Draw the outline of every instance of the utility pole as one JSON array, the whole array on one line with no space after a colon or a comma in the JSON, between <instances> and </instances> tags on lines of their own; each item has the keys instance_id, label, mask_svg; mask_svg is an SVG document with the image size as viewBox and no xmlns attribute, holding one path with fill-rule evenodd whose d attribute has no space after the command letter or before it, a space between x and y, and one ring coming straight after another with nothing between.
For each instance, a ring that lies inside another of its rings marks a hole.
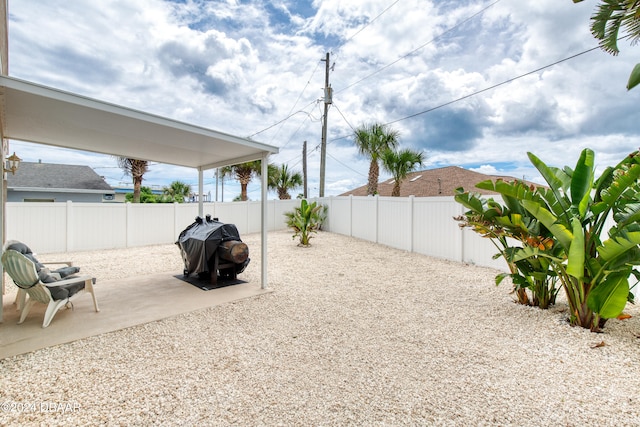
<instances>
[{"instance_id":1,"label":"utility pole","mask_svg":"<svg viewBox=\"0 0 640 427\"><path fill-rule=\"evenodd\" d=\"M307 141L305 140L303 144L303 155L302 153L303 159L303 199L307 199L308 196L307 191L308 186L307 171Z\"/></svg>"},{"instance_id":2,"label":"utility pole","mask_svg":"<svg viewBox=\"0 0 640 427\"><path fill-rule=\"evenodd\" d=\"M326 151L327 127L327 122L328 108L332 101L332 89L329 84L330 55L327 51L326 55L325 63L325 76L324 99L324 111L322 127L321 152L319 197L324 197L325 181Z\"/></svg>"}]
</instances>

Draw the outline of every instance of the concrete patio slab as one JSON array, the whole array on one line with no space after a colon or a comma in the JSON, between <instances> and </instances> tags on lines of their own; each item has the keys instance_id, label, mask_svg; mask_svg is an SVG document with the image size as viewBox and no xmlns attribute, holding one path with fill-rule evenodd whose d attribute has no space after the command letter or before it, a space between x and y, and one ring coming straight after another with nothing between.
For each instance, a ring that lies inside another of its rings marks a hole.
<instances>
[{"instance_id":1,"label":"concrete patio slab","mask_svg":"<svg viewBox=\"0 0 640 427\"><path fill-rule=\"evenodd\" d=\"M262 289L259 283L243 283L206 291L202 290L175 277L169 273L100 282L94 285L100 312L95 312L90 294L86 293L73 301L73 309L62 309L55 316L48 328L42 328L45 304L35 304L23 324L18 325L19 314L12 297L4 300L4 322L0 324L0 359L31 352L36 350L163 319L185 313L251 297L264 294L271 291ZM9 280L8 286L14 286Z\"/></svg>"}]
</instances>

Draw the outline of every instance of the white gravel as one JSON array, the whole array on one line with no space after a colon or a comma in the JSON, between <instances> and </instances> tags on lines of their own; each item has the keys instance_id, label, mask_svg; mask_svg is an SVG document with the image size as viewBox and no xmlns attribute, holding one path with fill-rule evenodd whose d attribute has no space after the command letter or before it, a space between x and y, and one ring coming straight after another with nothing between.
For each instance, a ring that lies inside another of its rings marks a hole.
<instances>
[{"instance_id":1,"label":"white gravel","mask_svg":"<svg viewBox=\"0 0 640 427\"><path fill-rule=\"evenodd\" d=\"M546 311L514 304L509 285L494 286L495 270L435 259L335 234L319 233L309 248L298 247L288 231L269 233L269 283L272 293L62 345L0 361L0 425L184 425L291 426L357 425L376 426L636 426L640 425L640 311L633 305L625 311L633 316L626 320L610 320L601 335L567 325L565 303ZM102 280L161 271L182 271L183 265L175 244L134 249L39 256L43 260L69 258ZM240 278L260 282L259 234L243 236L250 248L252 262Z\"/></svg>"}]
</instances>

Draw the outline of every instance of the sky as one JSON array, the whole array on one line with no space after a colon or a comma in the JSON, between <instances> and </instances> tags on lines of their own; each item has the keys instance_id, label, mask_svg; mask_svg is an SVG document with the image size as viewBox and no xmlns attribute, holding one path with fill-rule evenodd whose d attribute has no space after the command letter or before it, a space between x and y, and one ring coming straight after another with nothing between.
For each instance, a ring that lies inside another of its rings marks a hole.
<instances>
[{"instance_id":1,"label":"sky","mask_svg":"<svg viewBox=\"0 0 640 427\"><path fill-rule=\"evenodd\" d=\"M254 0L100 0L8 0L9 76L280 147L280 152L270 157L270 162L302 173L303 143L307 140L307 165L310 197L318 197L326 54L331 55L328 77L333 93L327 116L325 196L335 196L366 184L370 160L357 152L353 137L354 130L369 123L382 123L399 132L399 148L424 152L423 170L456 165L470 170L543 182L526 155L530 151L552 167L574 166L583 148L594 149L599 172L640 147L640 87L628 92L625 87L631 70L640 59L640 47L622 41L617 57L601 51L588 26L599 2L587 0L575 5L572 0L361 0L272 1ZM89 165L111 185L131 182L112 157L11 140L9 148L26 161ZM165 186L178 179L197 188L197 171L153 162L142 185ZM216 187L215 170L205 172L205 192L228 202L240 194L238 182L230 180ZM260 200L260 184L257 178L249 186L249 199ZM381 169L381 181L391 176Z\"/></svg>"}]
</instances>

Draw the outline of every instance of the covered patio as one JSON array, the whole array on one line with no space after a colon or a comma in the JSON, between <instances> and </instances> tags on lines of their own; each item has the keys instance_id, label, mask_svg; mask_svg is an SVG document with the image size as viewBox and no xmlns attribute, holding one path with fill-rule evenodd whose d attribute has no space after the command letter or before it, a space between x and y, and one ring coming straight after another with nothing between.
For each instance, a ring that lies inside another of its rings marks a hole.
<instances>
[{"instance_id":1,"label":"covered patio","mask_svg":"<svg viewBox=\"0 0 640 427\"><path fill-rule=\"evenodd\" d=\"M202 200L203 174L205 170L256 160L262 160L262 196L261 271L260 282L262 290L267 288L266 232L267 166L269 154L278 153L278 148L243 138L131 109L5 76L0 76L0 112L3 143L2 157L3 165L7 140L18 140L92 152L194 168L199 172L199 215L204 215ZM6 200L2 191L0 203L3 211L3 224L0 241L5 242L4 208ZM3 317L2 293L0 293L0 322Z\"/></svg>"},{"instance_id":2,"label":"covered patio","mask_svg":"<svg viewBox=\"0 0 640 427\"><path fill-rule=\"evenodd\" d=\"M183 281L171 274L159 273L159 274L135 276L125 279L100 281L94 286L101 312L95 313L89 293L73 301L73 309L64 309L57 313L48 328L42 328L45 304L37 304L32 308L23 324L18 324L19 312L13 302L13 296L4 302L4 322L1 327L0 350L0 359L28 353L41 349L152 322L205 308L221 305L270 292L270 290L261 288L259 284L247 282L205 291L197 288Z\"/></svg>"}]
</instances>

